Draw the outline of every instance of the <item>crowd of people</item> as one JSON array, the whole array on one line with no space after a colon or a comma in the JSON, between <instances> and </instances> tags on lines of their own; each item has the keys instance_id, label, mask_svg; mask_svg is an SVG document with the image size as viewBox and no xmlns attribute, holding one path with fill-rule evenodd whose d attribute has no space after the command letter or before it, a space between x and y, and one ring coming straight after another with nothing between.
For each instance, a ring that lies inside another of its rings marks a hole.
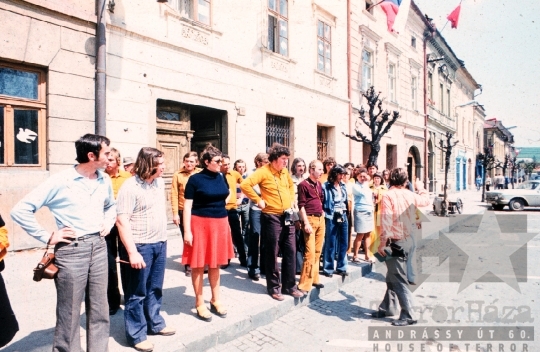
<instances>
[{"instance_id":1,"label":"crowd of people","mask_svg":"<svg viewBox=\"0 0 540 352\"><path fill-rule=\"evenodd\" d=\"M408 181L407 171L400 168L379 172L376 164L339 163L332 157L307 163L301 158L294 159L288 172L290 150L276 143L265 153L258 153L254 159L255 168L249 171L246 162L241 159L234 161L215 147L209 145L200 155L190 151L183 156L182 168L173 174L170 196L173 222L178 226L184 242L182 260L185 275L191 278L195 300L196 317L209 323L214 315L227 317L226 303L220 300L220 269L228 267L235 256L250 279L256 281L265 276L267 293L275 300L284 300L284 294L301 299L311 290L324 288L319 276L348 275L348 263L385 261L389 271L385 297L374 317L395 315L398 301L401 308L400 317L392 324L401 326L415 323L410 309L412 297L408 285L414 283L414 267L412 263L415 247L413 227L419 218L418 210L410 205L426 206L430 201L421 183ZM135 159L124 157L122 171L120 152L103 136L87 134L75 143L78 164L54 175L23 198L11 211L11 218L28 233L45 243L53 250L59 271L55 281L57 293L57 314L53 351L72 351L80 348L79 309L84 299L87 315L87 351L106 351L109 334L109 316L115 314L120 306L120 285L124 294L124 318L127 343L139 351L153 351L153 344L146 339L148 335L170 336L176 332L160 315L167 250L166 190L162 176L165 167L163 153L155 148L143 147ZM34 213L43 206L49 207L59 229L50 234L36 220ZM209 310L204 301L203 284L205 272L208 276L211 294ZM120 263L120 284L116 263Z\"/></svg>"}]
</instances>

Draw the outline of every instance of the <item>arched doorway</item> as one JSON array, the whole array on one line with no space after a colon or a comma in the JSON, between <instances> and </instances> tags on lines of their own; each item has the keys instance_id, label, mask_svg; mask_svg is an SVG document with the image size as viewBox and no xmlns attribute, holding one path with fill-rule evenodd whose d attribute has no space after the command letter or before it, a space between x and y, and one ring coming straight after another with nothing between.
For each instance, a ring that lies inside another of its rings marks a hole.
<instances>
[{"instance_id":1,"label":"arched doorway","mask_svg":"<svg viewBox=\"0 0 540 352\"><path fill-rule=\"evenodd\" d=\"M428 142L428 172L429 188L429 192L434 192L435 187L434 184L434 160L435 154L433 148L433 144L431 140L431 138Z\"/></svg>"},{"instance_id":2,"label":"arched doorway","mask_svg":"<svg viewBox=\"0 0 540 352\"><path fill-rule=\"evenodd\" d=\"M417 147L413 145L414 146L411 146L408 153L407 162L407 169L409 180L413 181L414 180L421 177L421 171L422 165L420 155L420 153Z\"/></svg>"}]
</instances>

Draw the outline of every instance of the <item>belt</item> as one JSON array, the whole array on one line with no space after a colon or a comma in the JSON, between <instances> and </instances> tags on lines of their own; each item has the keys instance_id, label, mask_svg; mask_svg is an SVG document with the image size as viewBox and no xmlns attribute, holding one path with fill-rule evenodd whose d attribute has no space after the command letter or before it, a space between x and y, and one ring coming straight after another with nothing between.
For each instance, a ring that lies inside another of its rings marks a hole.
<instances>
[{"instance_id":1,"label":"belt","mask_svg":"<svg viewBox=\"0 0 540 352\"><path fill-rule=\"evenodd\" d=\"M308 217L320 217L324 214L320 213L322 214L307 214Z\"/></svg>"},{"instance_id":2,"label":"belt","mask_svg":"<svg viewBox=\"0 0 540 352\"><path fill-rule=\"evenodd\" d=\"M89 234L77 237L74 239L75 241L84 240L95 236L99 236L101 234L98 232L90 234Z\"/></svg>"}]
</instances>

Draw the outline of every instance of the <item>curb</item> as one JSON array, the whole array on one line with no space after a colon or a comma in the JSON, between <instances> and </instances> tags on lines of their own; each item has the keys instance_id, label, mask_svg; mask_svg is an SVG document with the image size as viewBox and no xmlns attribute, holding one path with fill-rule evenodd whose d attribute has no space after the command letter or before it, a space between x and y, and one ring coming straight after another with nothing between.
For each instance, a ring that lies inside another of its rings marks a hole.
<instances>
[{"instance_id":1,"label":"curb","mask_svg":"<svg viewBox=\"0 0 540 352\"><path fill-rule=\"evenodd\" d=\"M303 298L286 299L275 306L270 305L262 311L249 315L238 321L217 331L209 331L203 336L198 336L191 341L184 341L182 347L172 351L204 351L217 346L217 345L226 343L262 326L269 324L287 314L291 311L307 305L331 293L335 292L341 287L363 277L372 272L372 265L365 263L361 263L358 267L355 265L356 270L350 270L347 277L343 277L335 275L330 282L325 282L325 287L320 290L315 289L311 290L308 296Z\"/></svg>"}]
</instances>

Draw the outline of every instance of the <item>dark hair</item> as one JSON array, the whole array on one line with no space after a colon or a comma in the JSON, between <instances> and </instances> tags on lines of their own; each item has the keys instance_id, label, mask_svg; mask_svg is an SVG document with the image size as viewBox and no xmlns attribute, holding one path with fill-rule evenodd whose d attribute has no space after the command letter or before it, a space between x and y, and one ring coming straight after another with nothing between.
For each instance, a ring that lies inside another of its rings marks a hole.
<instances>
[{"instance_id":1,"label":"dark hair","mask_svg":"<svg viewBox=\"0 0 540 352\"><path fill-rule=\"evenodd\" d=\"M374 167L378 170L378 165L375 163L368 163L367 168Z\"/></svg>"},{"instance_id":2,"label":"dark hair","mask_svg":"<svg viewBox=\"0 0 540 352\"><path fill-rule=\"evenodd\" d=\"M258 153L254 159L254 163L257 168L258 163L267 162L268 162L268 154L266 153Z\"/></svg>"},{"instance_id":3,"label":"dark hair","mask_svg":"<svg viewBox=\"0 0 540 352\"><path fill-rule=\"evenodd\" d=\"M354 164L350 162L348 162L344 164L343 167L345 168L352 167L354 170Z\"/></svg>"},{"instance_id":4,"label":"dark hair","mask_svg":"<svg viewBox=\"0 0 540 352\"><path fill-rule=\"evenodd\" d=\"M362 173L367 173L367 169L364 167L358 167L355 169L355 173L354 180L357 180L357 177Z\"/></svg>"},{"instance_id":5,"label":"dark hair","mask_svg":"<svg viewBox=\"0 0 540 352\"><path fill-rule=\"evenodd\" d=\"M328 164L333 163L334 165L334 167L337 163L334 157L328 157L323 160L323 170L326 175L327 172L327 168L326 168Z\"/></svg>"},{"instance_id":6,"label":"dark hair","mask_svg":"<svg viewBox=\"0 0 540 352\"><path fill-rule=\"evenodd\" d=\"M375 179L377 177L381 179L381 184L384 184L384 179L381 173L377 172L373 175L373 177L371 178Z\"/></svg>"},{"instance_id":7,"label":"dark hair","mask_svg":"<svg viewBox=\"0 0 540 352\"><path fill-rule=\"evenodd\" d=\"M88 153L93 153L97 159L102 148L102 143L105 143L108 147L110 144L110 140L106 137L100 135L92 134L86 134L81 137L75 142L76 154L76 161L80 163L86 163L90 161L88 157Z\"/></svg>"},{"instance_id":8,"label":"dark hair","mask_svg":"<svg viewBox=\"0 0 540 352\"><path fill-rule=\"evenodd\" d=\"M219 149L215 147L210 144L209 143L201 153L200 160L201 166L205 168L207 167L205 161L211 162L214 157L218 156L222 156L222 152Z\"/></svg>"},{"instance_id":9,"label":"dark hair","mask_svg":"<svg viewBox=\"0 0 540 352\"><path fill-rule=\"evenodd\" d=\"M230 156L226 154L223 154L221 155L222 159L226 159L224 158L230 159Z\"/></svg>"},{"instance_id":10,"label":"dark hair","mask_svg":"<svg viewBox=\"0 0 540 352\"><path fill-rule=\"evenodd\" d=\"M390 170L386 169L382 171L383 177L386 172L389 176L390 174Z\"/></svg>"},{"instance_id":11,"label":"dark hair","mask_svg":"<svg viewBox=\"0 0 540 352\"><path fill-rule=\"evenodd\" d=\"M389 180L390 186L403 186L408 180L408 175L406 170L402 168L396 168L391 171Z\"/></svg>"},{"instance_id":12,"label":"dark hair","mask_svg":"<svg viewBox=\"0 0 540 352\"><path fill-rule=\"evenodd\" d=\"M158 158L163 156L163 153L159 150L155 148L149 147L143 147L139 152L133 169L135 174L142 180L146 180L148 179L157 172Z\"/></svg>"},{"instance_id":13,"label":"dark hair","mask_svg":"<svg viewBox=\"0 0 540 352\"><path fill-rule=\"evenodd\" d=\"M270 149L269 147L269 154L268 159L271 163L272 162L284 155L289 156L290 156L290 153L289 148L278 143L274 143Z\"/></svg>"},{"instance_id":14,"label":"dark hair","mask_svg":"<svg viewBox=\"0 0 540 352\"><path fill-rule=\"evenodd\" d=\"M306 166L306 170L307 170L307 166L304 160L305 159L299 158L295 158L292 163L291 170L291 172L294 176L296 173L296 168L299 162L300 164L300 162L304 163L304 166ZM305 171L304 172L305 174Z\"/></svg>"},{"instance_id":15,"label":"dark hair","mask_svg":"<svg viewBox=\"0 0 540 352\"><path fill-rule=\"evenodd\" d=\"M345 169L342 165L337 164L331 169L328 175L328 182L330 183L334 183L337 179L337 175L340 174L345 174L347 173Z\"/></svg>"},{"instance_id":16,"label":"dark hair","mask_svg":"<svg viewBox=\"0 0 540 352\"><path fill-rule=\"evenodd\" d=\"M189 158L192 157L198 158L197 152L193 151L189 151L191 152L188 152L184 155L183 160L184 161Z\"/></svg>"}]
</instances>

